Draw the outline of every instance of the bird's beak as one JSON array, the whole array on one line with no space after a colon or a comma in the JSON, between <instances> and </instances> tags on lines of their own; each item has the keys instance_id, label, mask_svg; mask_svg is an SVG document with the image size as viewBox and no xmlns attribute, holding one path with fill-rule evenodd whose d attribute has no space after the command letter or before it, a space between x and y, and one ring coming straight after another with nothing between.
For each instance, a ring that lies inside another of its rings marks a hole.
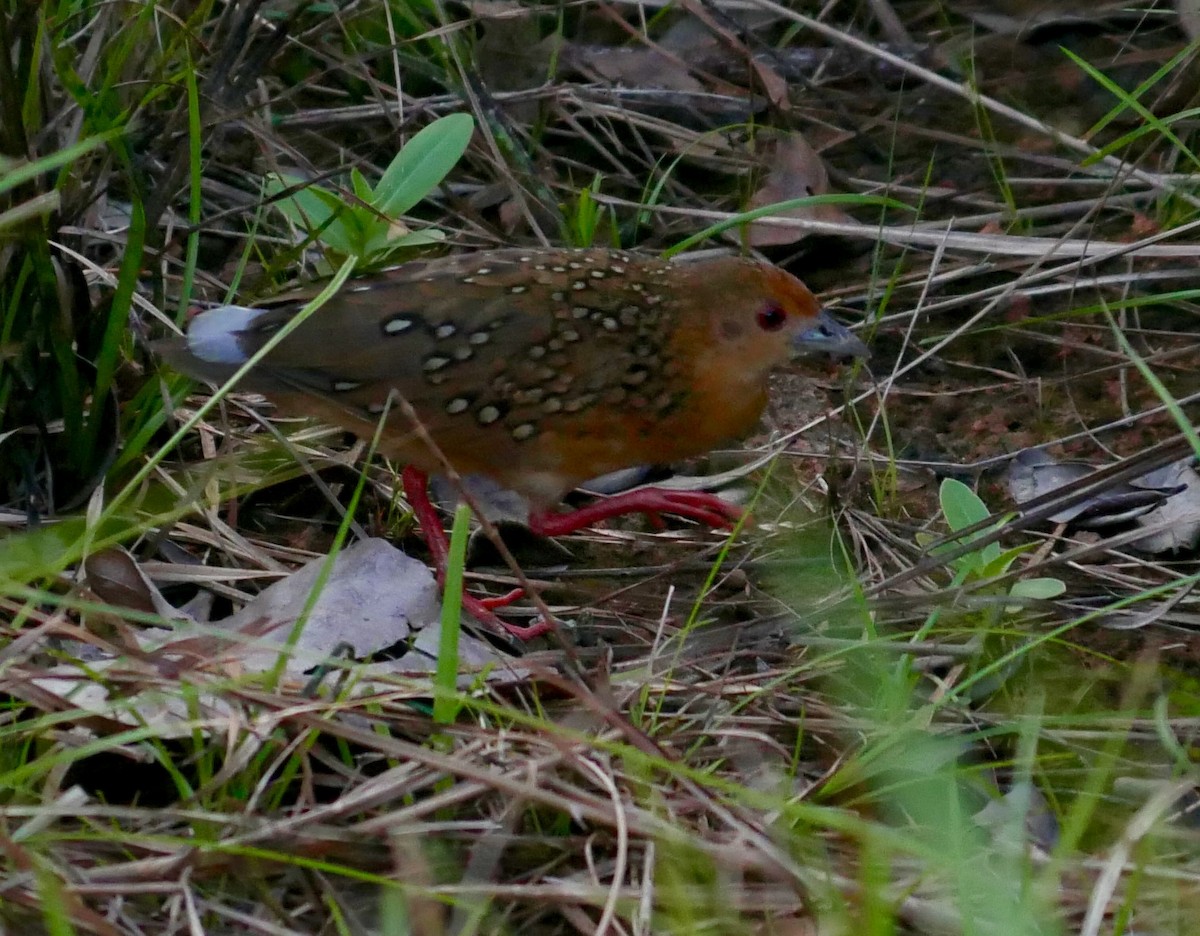
<instances>
[{"instance_id":1,"label":"bird's beak","mask_svg":"<svg viewBox=\"0 0 1200 936\"><path fill-rule=\"evenodd\" d=\"M793 351L798 354L809 354L820 353L835 357L851 357L864 360L869 358L870 354L865 344L848 329L832 318L826 311L822 310L818 315L816 324L793 337Z\"/></svg>"}]
</instances>

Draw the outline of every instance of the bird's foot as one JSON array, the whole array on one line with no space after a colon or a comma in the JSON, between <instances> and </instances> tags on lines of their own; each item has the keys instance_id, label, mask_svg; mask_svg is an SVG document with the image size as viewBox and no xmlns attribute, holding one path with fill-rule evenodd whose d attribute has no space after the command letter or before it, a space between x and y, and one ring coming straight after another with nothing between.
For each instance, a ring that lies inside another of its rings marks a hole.
<instances>
[{"instance_id":1,"label":"bird's foot","mask_svg":"<svg viewBox=\"0 0 1200 936\"><path fill-rule=\"evenodd\" d=\"M656 518L662 514L670 514L694 520L712 527L732 527L743 517L744 510L710 493L674 491L658 488L646 488L617 495L568 512L547 511L531 513L528 526L537 535L556 536L571 533L610 518L630 513L646 513Z\"/></svg>"},{"instance_id":2,"label":"bird's foot","mask_svg":"<svg viewBox=\"0 0 1200 936\"><path fill-rule=\"evenodd\" d=\"M503 595L477 599L480 605L490 611L492 611L509 606L522 598L525 594L525 590L520 587L516 587Z\"/></svg>"},{"instance_id":3,"label":"bird's foot","mask_svg":"<svg viewBox=\"0 0 1200 936\"><path fill-rule=\"evenodd\" d=\"M481 599L465 593L462 596L462 610L483 625L498 628L519 640L529 640L553 631L555 626L544 619L527 626L518 625L504 620L494 613L492 602L499 599ZM523 594L523 590L515 589L516 597L513 592L500 597L514 601Z\"/></svg>"},{"instance_id":4,"label":"bird's foot","mask_svg":"<svg viewBox=\"0 0 1200 936\"><path fill-rule=\"evenodd\" d=\"M439 516L428 495L427 476L419 470L410 466L402 472L402 482L406 498L412 508L424 540L430 553L439 587L444 588L449 551L449 542ZM503 595L481 599L463 592L461 609L485 626L497 628L521 640L528 640L552 631L554 625L544 620L528 626L521 626L507 622L494 613L496 609L506 607L525 595L524 589L516 588Z\"/></svg>"}]
</instances>

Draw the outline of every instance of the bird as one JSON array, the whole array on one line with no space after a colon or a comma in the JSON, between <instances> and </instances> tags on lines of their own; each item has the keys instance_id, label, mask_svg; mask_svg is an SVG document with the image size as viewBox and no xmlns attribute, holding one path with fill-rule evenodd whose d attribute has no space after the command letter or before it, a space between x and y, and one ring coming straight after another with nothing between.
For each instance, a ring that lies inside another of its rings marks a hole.
<instances>
[{"instance_id":1,"label":"bird","mask_svg":"<svg viewBox=\"0 0 1200 936\"><path fill-rule=\"evenodd\" d=\"M565 495L589 479L632 466L671 463L702 455L753 430L768 401L768 375L795 355L817 352L838 358L868 358L866 344L826 312L802 281L774 265L737 255L675 261L618 249L501 249L415 260L352 280L256 363L238 387L264 395L283 412L311 417L371 439L382 420L380 452L406 466L400 477L441 581L445 576L447 537L427 492L428 476L451 468L461 476L480 476L529 503L527 525L536 535L559 536L625 513L674 514L713 526L732 525L741 510L713 494L642 488L567 511L557 509ZM299 291L253 307L223 304L193 317L186 334L157 342L156 349L175 370L212 384L223 384L293 318L313 294ZM464 595L464 611L523 640L551 629L548 621L523 628L500 619L494 610L522 594L519 589L495 600Z\"/></svg>"}]
</instances>

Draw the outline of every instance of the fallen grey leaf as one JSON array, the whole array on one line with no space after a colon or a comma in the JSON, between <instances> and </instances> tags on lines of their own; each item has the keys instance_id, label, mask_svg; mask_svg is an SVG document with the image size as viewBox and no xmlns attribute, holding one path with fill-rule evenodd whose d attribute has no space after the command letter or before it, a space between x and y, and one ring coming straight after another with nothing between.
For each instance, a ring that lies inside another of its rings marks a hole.
<instances>
[{"instance_id":1,"label":"fallen grey leaf","mask_svg":"<svg viewBox=\"0 0 1200 936\"><path fill-rule=\"evenodd\" d=\"M1137 518L1138 525L1153 531L1130 544L1135 548L1153 554L1194 549L1200 541L1200 479L1189 457L1155 472L1177 489L1156 509Z\"/></svg>"},{"instance_id":2,"label":"fallen grey leaf","mask_svg":"<svg viewBox=\"0 0 1200 936\"><path fill-rule=\"evenodd\" d=\"M1025 844L1032 844L1045 851L1051 851L1057 843L1060 831L1056 819L1045 798L1037 787L1026 781L1019 781L1006 793L998 799L989 801L973 818L977 825L990 831L997 845L1002 845L1014 852L1023 852ZM1022 841L1013 834L1018 827Z\"/></svg>"},{"instance_id":3,"label":"fallen grey leaf","mask_svg":"<svg viewBox=\"0 0 1200 936\"><path fill-rule=\"evenodd\" d=\"M1175 6L1178 18L1179 27L1189 40L1195 41L1200 35L1200 0L1175 0Z\"/></svg>"},{"instance_id":4,"label":"fallen grey leaf","mask_svg":"<svg viewBox=\"0 0 1200 936\"><path fill-rule=\"evenodd\" d=\"M1155 509L1169 497L1183 490L1183 484L1170 481L1170 476L1160 469L1128 482L1118 482L1086 499L1056 512L1047 518L1054 524L1070 524L1081 529L1098 529L1125 524ZM1021 504L1060 490L1066 495L1072 488L1097 471L1099 467L1083 462L1058 462L1040 449L1026 449L1015 456L1005 477L1010 495L1016 503Z\"/></svg>"},{"instance_id":5,"label":"fallen grey leaf","mask_svg":"<svg viewBox=\"0 0 1200 936\"><path fill-rule=\"evenodd\" d=\"M326 661L338 645L349 644L356 658L363 658L407 639L411 633L440 619L440 596L436 580L427 565L404 554L385 540L374 538L357 542L339 553L288 659L287 670L295 675ZM280 647L288 641L294 626L309 601L327 558L321 557L310 562L286 578L270 586L239 611L214 626L249 636L241 663L249 670L265 670L274 665Z\"/></svg>"},{"instance_id":6,"label":"fallen grey leaf","mask_svg":"<svg viewBox=\"0 0 1200 936\"><path fill-rule=\"evenodd\" d=\"M506 680L528 674L513 658L484 641L462 631L458 636L459 687L465 688L478 682L480 671L492 666L498 675ZM378 662L363 668L362 673L364 677L391 675L431 674L435 671L441 636L440 618L421 630L409 651L396 660Z\"/></svg>"}]
</instances>

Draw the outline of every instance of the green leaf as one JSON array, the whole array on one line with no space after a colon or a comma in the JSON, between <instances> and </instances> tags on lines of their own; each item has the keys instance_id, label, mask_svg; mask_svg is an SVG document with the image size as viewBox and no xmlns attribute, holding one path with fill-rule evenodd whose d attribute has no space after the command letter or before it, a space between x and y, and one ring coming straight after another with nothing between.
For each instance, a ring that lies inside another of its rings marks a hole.
<instances>
[{"instance_id":1,"label":"green leaf","mask_svg":"<svg viewBox=\"0 0 1200 936\"><path fill-rule=\"evenodd\" d=\"M352 168L350 172L353 191L357 197L367 204L373 204L376 195L372 188L360 171L356 168Z\"/></svg>"},{"instance_id":2,"label":"green leaf","mask_svg":"<svg viewBox=\"0 0 1200 936\"><path fill-rule=\"evenodd\" d=\"M354 219L361 229L361 245L359 249L359 255L366 259L374 260L378 255L386 250L391 228L387 220L365 211L358 211L354 213Z\"/></svg>"},{"instance_id":3,"label":"green leaf","mask_svg":"<svg viewBox=\"0 0 1200 936\"><path fill-rule=\"evenodd\" d=\"M435 121L415 135L396 155L375 188L372 204L386 216L395 217L408 211L437 186L463 155L470 141L474 127L474 119L468 114L452 114Z\"/></svg>"},{"instance_id":4,"label":"green leaf","mask_svg":"<svg viewBox=\"0 0 1200 936\"><path fill-rule=\"evenodd\" d=\"M303 187L276 202L277 207L295 224L303 228L329 249L343 256L353 256L361 259L369 256L370 252L367 248L375 223L386 231L386 224L369 209L355 207L344 202L338 194L314 184L307 185L297 177L285 175L267 179L267 193L277 195L298 185Z\"/></svg>"},{"instance_id":5,"label":"green leaf","mask_svg":"<svg viewBox=\"0 0 1200 936\"><path fill-rule=\"evenodd\" d=\"M335 194L295 176L287 174L269 174L266 178L265 188L268 196L275 200L274 204L285 216L297 226L310 231L315 231L328 223L331 218L346 207Z\"/></svg>"},{"instance_id":6,"label":"green leaf","mask_svg":"<svg viewBox=\"0 0 1200 936\"><path fill-rule=\"evenodd\" d=\"M388 241L371 256L373 260L384 259L387 255L400 249L421 247L444 242L445 234L442 230L428 229L422 231L412 232L392 238Z\"/></svg>"},{"instance_id":7,"label":"green leaf","mask_svg":"<svg viewBox=\"0 0 1200 936\"><path fill-rule=\"evenodd\" d=\"M982 521L990 517L990 512L979 497L966 484L951 478L945 478L939 488L939 498L942 510L952 531L959 531Z\"/></svg>"},{"instance_id":8,"label":"green leaf","mask_svg":"<svg viewBox=\"0 0 1200 936\"><path fill-rule=\"evenodd\" d=\"M412 247L443 243L446 236L445 232L439 229L430 228L424 230L410 232L392 239L388 243L388 249L392 250L402 247Z\"/></svg>"},{"instance_id":9,"label":"green leaf","mask_svg":"<svg viewBox=\"0 0 1200 936\"><path fill-rule=\"evenodd\" d=\"M1063 594L1066 590L1066 583L1060 579L1049 577L1037 577L1017 581L1010 590L1010 595L1023 598L1047 600L1055 598Z\"/></svg>"},{"instance_id":10,"label":"green leaf","mask_svg":"<svg viewBox=\"0 0 1200 936\"><path fill-rule=\"evenodd\" d=\"M1042 600L1051 600L1066 592L1066 583L1056 578L1046 577L1036 577L1017 581L1008 592L1011 598ZM1011 614L1019 614L1023 609L1022 603L1014 603L1005 605L1005 612Z\"/></svg>"},{"instance_id":11,"label":"green leaf","mask_svg":"<svg viewBox=\"0 0 1200 936\"><path fill-rule=\"evenodd\" d=\"M993 543L988 545L997 547L995 555L990 555L986 549L983 555L984 562L980 570L980 575L985 578L997 578L1006 573L1011 565L1020 555L1036 548L1037 543L1027 543L1000 553L998 544Z\"/></svg>"}]
</instances>

